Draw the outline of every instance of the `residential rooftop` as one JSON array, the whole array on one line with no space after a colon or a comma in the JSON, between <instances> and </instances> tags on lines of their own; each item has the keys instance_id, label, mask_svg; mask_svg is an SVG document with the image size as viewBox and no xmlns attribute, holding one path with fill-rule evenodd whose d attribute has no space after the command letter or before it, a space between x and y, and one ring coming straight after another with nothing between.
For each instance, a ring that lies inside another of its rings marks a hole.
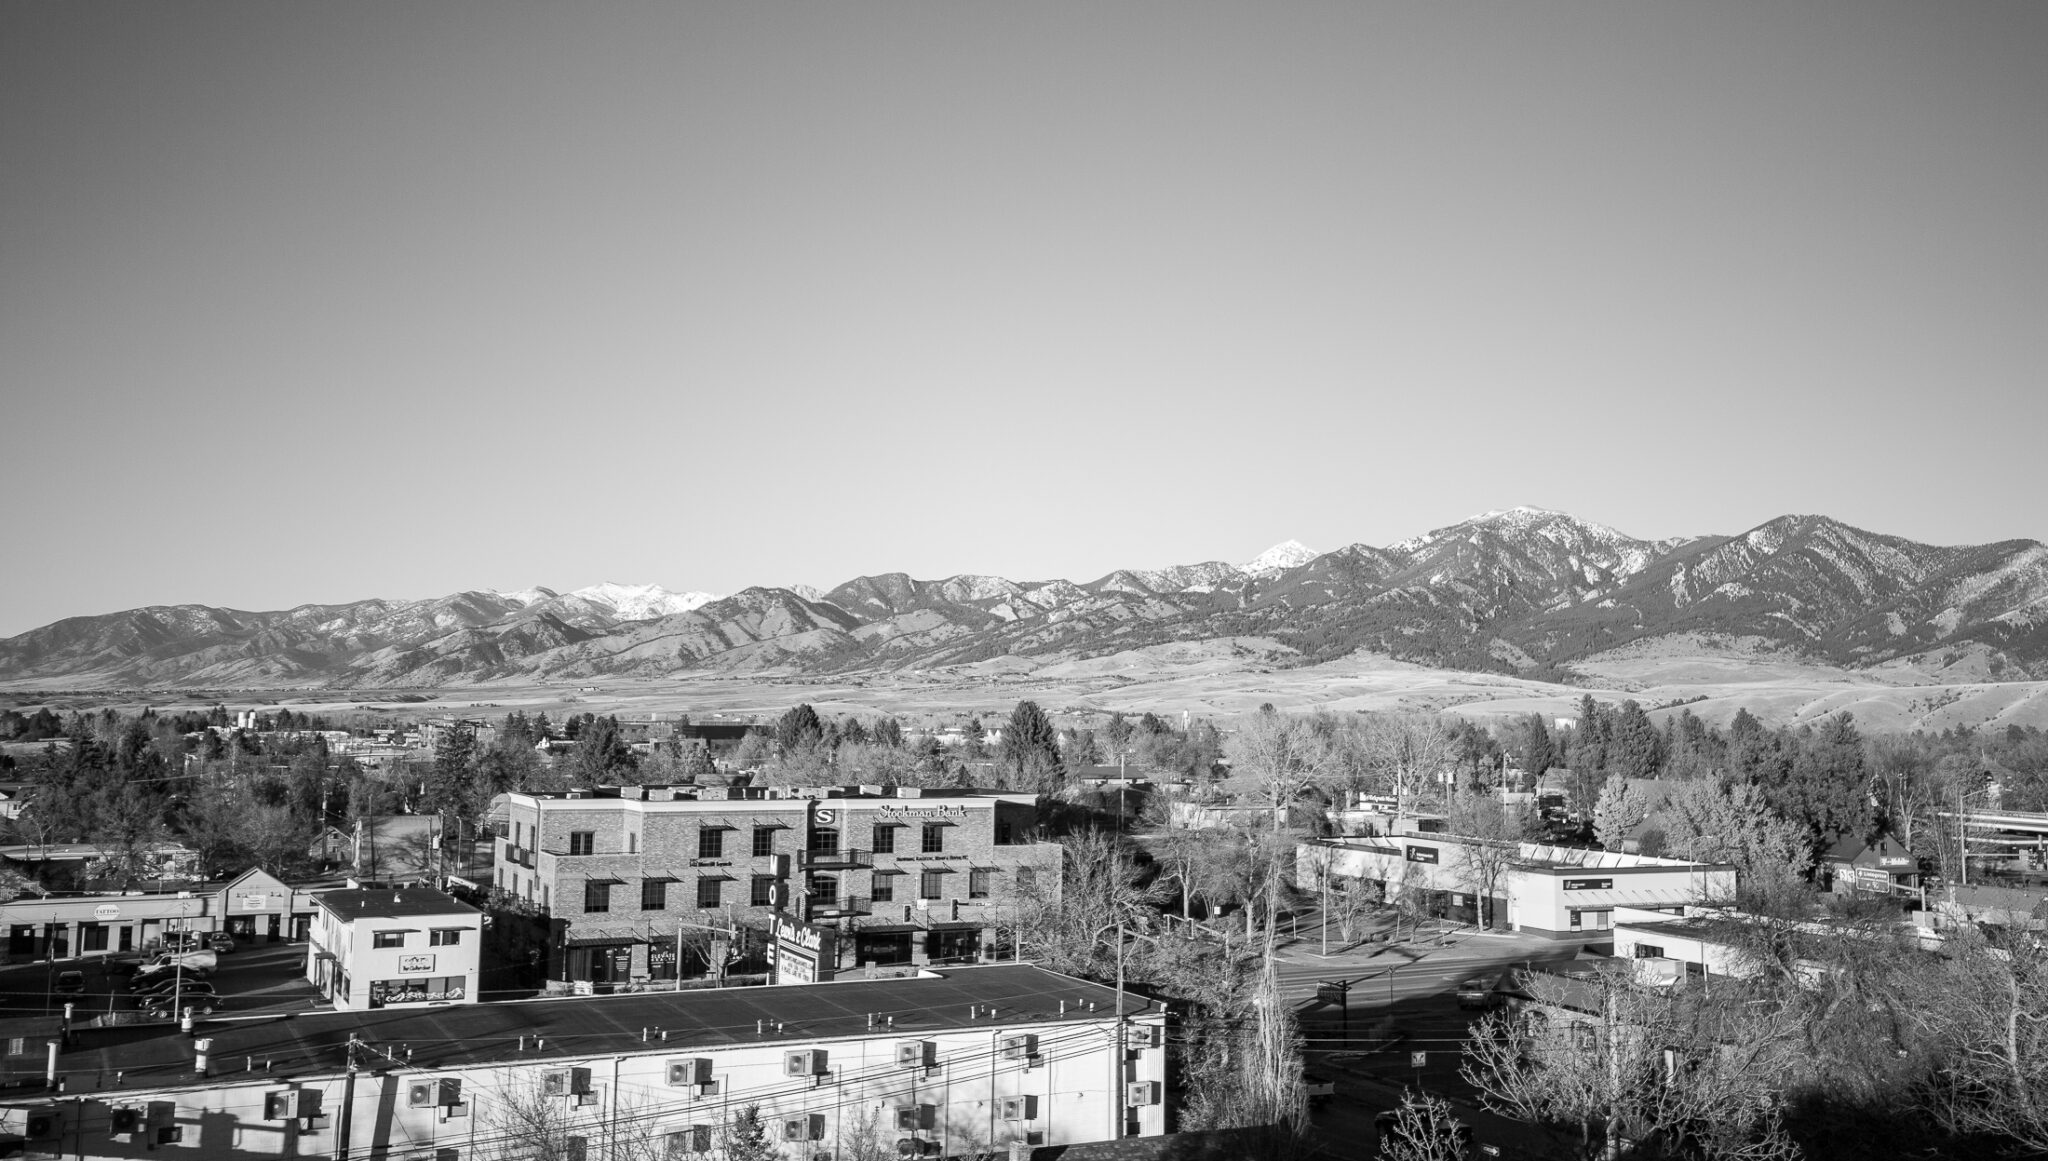
<instances>
[{"instance_id":1,"label":"residential rooftop","mask_svg":"<svg viewBox=\"0 0 2048 1161\"><path fill-rule=\"evenodd\" d=\"M886 788L880 785L860 785L797 787L733 787L686 784L650 784L646 785L602 786L545 792L512 792L502 797L535 801L615 800L656 802L675 801L679 802L796 801L822 799L888 800L931 799L1032 800L1034 796L1026 792L960 787L929 788L911 787Z\"/></svg>"},{"instance_id":2,"label":"residential rooftop","mask_svg":"<svg viewBox=\"0 0 2048 1161\"><path fill-rule=\"evenodd\" d=\"M276 1079L341 1073L351 1036L361 1041L356 1063L365 1068L437 1070L607 1055L677 1052L758 1043L805 1043L874 1035L905 1037L966 1028L1106 1019L1118 1009L1115 990L1025 964L965 967L913 977L771 987L750 987L358 1012L322 1012L202 1022L196 1035L210 1040L211 1081L194 1073L194 1040L167 1023L78 1030L73 1048L58 1059L67 1093L207 1086L252 1070ZM0 1086L37 1085L47 1063L41 1052L0 1058ZM1145 998L1125 992L1121 1011L1130 1016L1154 1010Z\"/></svg>"}]
</instances>

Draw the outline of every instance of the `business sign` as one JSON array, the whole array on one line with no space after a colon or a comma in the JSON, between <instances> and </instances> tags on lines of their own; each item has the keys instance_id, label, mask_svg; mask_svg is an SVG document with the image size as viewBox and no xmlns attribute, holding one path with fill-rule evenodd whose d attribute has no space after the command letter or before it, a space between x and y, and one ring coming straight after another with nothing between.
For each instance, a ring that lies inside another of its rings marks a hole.
<instances>
[{"instance_id":1,"label":"business sign","mask_svg":"<svg viewBox=\"0 0 2048 1161\"><path fill-rule=\"evenodd\" d=\"M1856 867L1854 871L1854 884L1857 889L1881 893L1890 893L1894 884L1891 874L1881 869L1866 867Z\"/></svg>"},{"instance_id":2,"label":"business sign","mask_svg":"<svg viewBox=\"0 0 2048 1161\"><path fill-rule=\"evenodd\" d=\"M901 817L951 817L965 818L969 812L968 807L963 804L908 805L900 803L886 803L876 808L882 818Z\"/></svg>"},{"instance_id":3,"label":"business sign","mask_svg":"<svg viewBox=\"0 0 2048 1161\"><path fill-rule=\"evenodd\" d=\"M773 920L771 934L771 984L793 984L831 981L835 976L837 960L836 931L776 916Z\"/></svg>"},{"instance_id":4,"label":"business sign","mask_svg":"<svg viewBox=\"0 0 2048 1161\"><path fill-rule=\"evenodd\" d=\"M1613 889L1613 881L1610 877L1601 879L1565 879L1562 883L1562 889L1566 891L1589 890L1604 890Z\"/></svg>"},{"instance_id":5,"label":"business sign","mask_svg":"<svg viewBox=\"0 0 2048 1161\"><path fill-rule=\"evenodd\" d=\"M1878 860L1879 867L1894 868L1910 868L1915 864L1911 856L1881 856Z\"/></svg>"},{"instance_id":6,"label":"business sign","mask_svg":"<svg viewBox=\"0 0 2048 1161\"><path fill-rule=\"evenodd\" d=\"M399 957L398 969L401 974L431 974L434 970L436 957L432 954L411 954Z\"/></svg>"},{"instance_id":7,"label":"business sign","mask_svg":"<svg viewBox=\"0 0 2048 1161\"><path fill-rule=\"evenodd\" d=\"M120 917L120 910L118 906L113 904L103 904L96 907L93 913L94 919L102 922L115 920Z\"/></svg>"},{"instance_id":8,"label":"business sign","mask_svg":"<svg viewBox=\"0 0 2048 1161\"><path fill-rule=\"evenodd\" d=\"M285 909L285 896L279 892L259 892L237 894L234 898L234 909L251 912L260 912Z\"/></svg>"},{"instance_id":9,"label":"business sign","mask_svg":"<svg viewBox=\"0 0 2048 1161\"><path fill-rule=\"evenodd\" d=\"M811 799L806 808L807 820L812 827L836 827L838 810L826 804L825 800Z\"/></svg>"},{"instance_id":10,"label":"business sign","mask_svg":"<svg viewBox=\"0 0 2048 1161\"><path fill-rule=\"evenodd\" d=\"M1439 852L1437 848L1410 845L1405 848L1405 857L1407 861L1420 863L1435 864L1440 862Z\"/></svg>"}]
</instances>

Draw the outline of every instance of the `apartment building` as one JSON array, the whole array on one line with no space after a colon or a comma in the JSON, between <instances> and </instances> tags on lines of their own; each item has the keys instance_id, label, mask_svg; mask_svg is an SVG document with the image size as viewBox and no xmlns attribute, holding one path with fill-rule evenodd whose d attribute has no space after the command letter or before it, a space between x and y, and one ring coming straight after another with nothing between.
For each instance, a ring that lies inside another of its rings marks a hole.
<instances>
[{"instance_id":1,"label":"apartment building","mask_svg":"<svg viewBox=\"0 0 2048 1161\"><path fill-rule=\"evenodd\" d=\"M1167 1014L1149 1001L1024 964L923 972L918 978L525 1002L428 1010L301 1014L294 1019L206 1023L190 1038L170 1029L138 1037L136 1028L73 1029L47 1061L42 1051L0 1058L0 1133L25 1156L101 1159L375 1158L486 1161L515 1157L717 1157L736 1116L751 1106L784 1157L943 1156L1164 1134L1167 1116Z\"/></svg>"},{"instance_id":2,"label":"apartment building","mask_svg":"<svg viewBox=\"0 0 2048 1161\"><path fill-rule=\"evenodd\" d=\"M998 927L1022 899L1059 886L1060 847L1033 840L1037 809L1033 795L957 788L884 792L880 787L742 788L638 786L505 796L493 814L503 819L494 846L493 884L537 905L553 923L549 977L604 990L624 984L671 979L691 968L677 948L711 929L736 922L765 931L776 914L833 929L842 966L960 963L984 957Z\"/></svg>"}]
</instances>

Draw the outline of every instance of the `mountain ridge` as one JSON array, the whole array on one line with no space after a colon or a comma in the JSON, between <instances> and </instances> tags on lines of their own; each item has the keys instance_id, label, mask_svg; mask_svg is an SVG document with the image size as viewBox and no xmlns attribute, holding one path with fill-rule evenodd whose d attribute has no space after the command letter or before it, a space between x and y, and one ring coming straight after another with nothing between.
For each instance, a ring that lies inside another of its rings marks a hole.
<instances>
[{"instance_id":1,"label":"mountain ridge","mask_svg":"<svg viewBox=\"0 0 2048 1161\"><path fill-rule=\"evenodd\" d=\"M828 590L762 585L724 596L608 582L570 592L470 590L422 600L380 599L261 612L197 605L160 605L59 621L0 642L0 684L59 683L75 687L161 685L389 687L688 673L834 674L974 666L1007 656L1078 659L1175 642L1246 638L1277 642L1276 664L1310 664L1361 651L1437 666L1568 679L1573 661L1648 642L1728 642L1849 667L1904 667L1989 680L2048 677L2048 547L2030 539L1961 546L1924 545L1816 515L1782 515L1739 534L1644 540L1546 508L1491 511L1384 547L1353 543L1319 553L1287 540L1239 566L1213 561L1153 569L1119 569L1087 582L964 574L924 581L897 571L853 578Z\"/></svg>"}]
</instances>

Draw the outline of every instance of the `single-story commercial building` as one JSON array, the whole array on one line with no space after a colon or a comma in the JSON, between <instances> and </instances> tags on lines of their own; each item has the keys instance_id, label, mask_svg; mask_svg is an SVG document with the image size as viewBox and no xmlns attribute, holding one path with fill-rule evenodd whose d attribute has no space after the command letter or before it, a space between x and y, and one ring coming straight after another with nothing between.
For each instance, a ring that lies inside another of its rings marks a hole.
<instances>
[{"instance_id":1,"label":"single-story commercial building","mask_svg":"<svg viewBox=\"0 0 2048 1161\"><path fill-rule=\"evenodd\" d=\"M1388 900L1404 900L1428 913L1470 922L1490 918L1493 926L1558 938L1607 943L1617 906L1678 913L1687 905L1733 898L1736 882L1735 867L1605 851L1474 839L1445 834L1410 834L1388 837L1306 840L1296 847L1297 884L1306 890L1316 890L1325 871L1339 888L1362 889Z\"/></svg>"},{"instance_id":2,"label":"single-story commercial building","mask_svg":"<svg viewBox=\"0 0 2048 1161\"><path fill-rule=\"evenodd\" d=\"M25 895L0 905L0 922L6 929L5 962L18 962L148 950L172 932L227 933L242 942L271 942L304 938L312 915L312 896L254 867L225 884L164 891L37 896Z\"/></svg>"}]
</instances>

